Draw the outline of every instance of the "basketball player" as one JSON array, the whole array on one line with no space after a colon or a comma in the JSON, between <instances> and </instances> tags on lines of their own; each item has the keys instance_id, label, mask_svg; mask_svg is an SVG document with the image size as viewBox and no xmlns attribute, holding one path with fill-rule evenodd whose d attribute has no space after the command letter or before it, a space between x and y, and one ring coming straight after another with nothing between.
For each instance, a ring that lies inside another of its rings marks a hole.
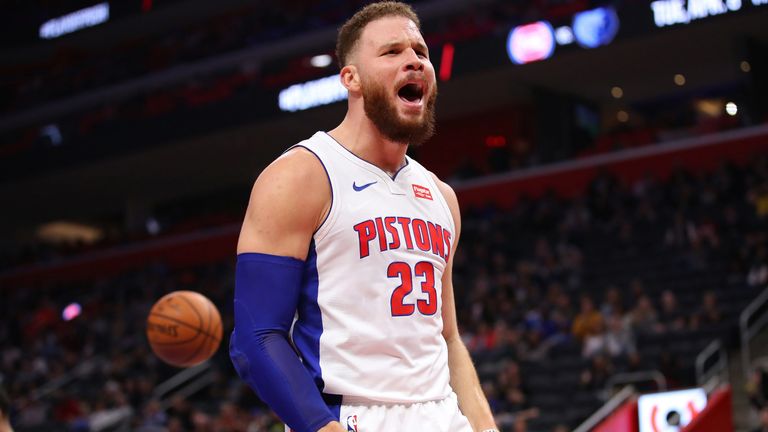
<instances>
[{"instance_id":1,"label":"basketball player","mask_svg":"<svg viewBox=\"0 0 768 432\"><path fill-rule=\"evenodd\" d=\"M405 154L409 145L418 145L433 134L436 76L415 14L409 6L394 1L371 4L357 13L340 29L336 50L341 67L340 78L349 95L347 114L339 126L328 132L319 132L295 146L267 167L255 182L239 240L234 306L235 324L229 353L239 374L294 432L487 432L497 430L472 362L457 330L451 268L460 229L459 207L453 190Z\"/></svg>"}]
</instances>

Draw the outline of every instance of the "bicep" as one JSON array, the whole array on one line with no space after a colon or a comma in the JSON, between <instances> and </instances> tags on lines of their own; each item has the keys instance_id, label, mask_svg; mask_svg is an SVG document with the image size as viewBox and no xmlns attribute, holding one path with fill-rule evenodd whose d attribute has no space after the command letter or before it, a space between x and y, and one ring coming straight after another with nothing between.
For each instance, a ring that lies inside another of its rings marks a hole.
<instances>
[{"instance_id":1,"label":"bicep","mask_svg":"<svg viewBox=\"0 0 768 432\"><path fill-rule=\"evenodd\" d=\"M312 236L327 209L330 199L330 187L324 171L315 156L305 151L294 151L279 158L264 170L254 184L238 242L237 253L254 252L305 259Z\"/></svg>"}]
</instances>

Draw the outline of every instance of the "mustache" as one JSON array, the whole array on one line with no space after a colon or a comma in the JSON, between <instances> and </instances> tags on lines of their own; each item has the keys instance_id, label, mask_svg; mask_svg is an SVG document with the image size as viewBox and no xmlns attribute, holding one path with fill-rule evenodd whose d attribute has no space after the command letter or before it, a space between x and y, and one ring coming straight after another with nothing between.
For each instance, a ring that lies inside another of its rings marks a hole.
<instances>
[{"instance_id":1,"label":"mustache","mask_svg":"<svg viewBox=\"0 0 768 432\"><path fill-rule=\"evenodd\" d=\"M400 80L396 83L395 88L398 89L404 85L409 82L417 81L420 82L425 90L429 90L432 86L429 85L427 78L425 74L421 72L410 71Z\"/></svg>"}]
</instances>

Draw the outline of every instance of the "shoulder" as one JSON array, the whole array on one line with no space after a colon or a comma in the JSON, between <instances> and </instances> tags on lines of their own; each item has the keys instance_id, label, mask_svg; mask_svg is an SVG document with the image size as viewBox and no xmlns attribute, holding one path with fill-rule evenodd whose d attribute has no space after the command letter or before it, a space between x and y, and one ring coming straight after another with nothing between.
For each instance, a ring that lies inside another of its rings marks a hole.
<instances>
[{"instance_id":1,"label":"shoulder","mask_svg":"<svg viewBox=\"0 0 768 432\"><path fill-rule=\"evenodd\" d=\"M248 205L238 244L238 253L247 252L257 252L288 256L304 259L312 235L322 222L330 207L331 191L324 168L318 158L311 152L298 146L283 154L263 170L254 183Z\"/></svg>"},{"instance_id":2,"label":"shoulder","mask_svg":"<svg viewBox=\"0 0 768 432\"><path fill-rule=\"evenodd\" d=\"M304 185L305 182L310 182L324 179L326 175L323 165L317 156L309 150L300 146L296 146L285 152L264 169L257 179L256 183L278 183L273 186L307 186L311 187L313 185Z\"/></svg>"},{"instance_id":3,"label":"shoulder","mask_svg":"<svg viewBox=\"0 0 768 432\"><path fill-rule=\"evenodd\" d=\"M451 212L457 230L459 230L461 225L460 209L457 196L452 187L438 178L435 174L430 171L429 173L445 200Z\"/></svg>"},{"instance_id":4,"label":"shoulder","mask_svg":"<svg viewBox=\"0 0 768 432\"><path fill-rule=\"evenodd\" d=\"M307 211L321 209L330 198L330 186L324 166L315 154L303 147L294 147L279 157L263 170L255 182L251 195L251 206L256 203L277 210L281 207L287 207L295 210L296 206L301 206Z\"/></svg>"}]
</instances>

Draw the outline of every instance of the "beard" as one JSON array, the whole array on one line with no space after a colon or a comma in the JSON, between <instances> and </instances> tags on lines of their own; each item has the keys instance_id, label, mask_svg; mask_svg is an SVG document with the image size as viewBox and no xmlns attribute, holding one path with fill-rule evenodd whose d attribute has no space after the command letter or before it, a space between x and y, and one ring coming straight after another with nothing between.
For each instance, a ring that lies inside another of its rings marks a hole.
<instances>
[{"instance_id":1,"label":"beard","mask_svg":"<svg viewBox=\"0 0 768 432\"><path fill-rule=\"evenodd\" d=\"M400 117L395 102L392 102L385 87L374 80L367 80L363 84L364 111L368 117L385 137L393 141L406 145L419 146L435 134L435 106L437 93L436 87L432 87L431 94L422 96L426 98L421 118L411 119L404 119Z\"/></svg>"}]
</instances>

